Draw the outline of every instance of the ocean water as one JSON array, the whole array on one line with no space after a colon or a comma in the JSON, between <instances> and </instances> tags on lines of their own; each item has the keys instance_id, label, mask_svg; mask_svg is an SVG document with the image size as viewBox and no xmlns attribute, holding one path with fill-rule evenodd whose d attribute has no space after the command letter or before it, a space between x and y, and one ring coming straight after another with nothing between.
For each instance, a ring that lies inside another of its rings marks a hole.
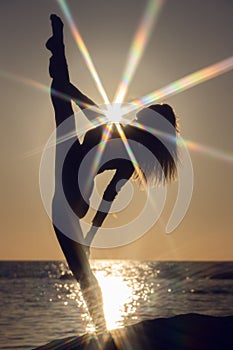
<instances>
[{"instance_id":1,"label":"ocean water","mask_svg":"<svg viewBox=\"0 0 233 350\"><path fill-rule=\"evenodd\" d=\"M172 316L192 312L210 315L222 316L233 315L233 262L166 262L144 261L92 260L92 266L101 286L104 300L105 315L109 329L121 327L147 319ZM89 317L78 285L70 275L67 265L63 262L0 262L0 349L30 349L53 340L85 333L91 326Z\"/></svg>"}]
</instances>

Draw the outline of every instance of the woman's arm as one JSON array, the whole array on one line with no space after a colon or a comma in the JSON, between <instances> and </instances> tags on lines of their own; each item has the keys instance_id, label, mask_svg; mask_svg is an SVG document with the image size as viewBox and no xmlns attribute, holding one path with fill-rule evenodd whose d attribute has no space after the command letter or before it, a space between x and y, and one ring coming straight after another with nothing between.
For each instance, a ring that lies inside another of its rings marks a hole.
<instances>
[{"instance_id":1,"label":"woman's arm","mask_svg":"<svg viewBox=\"0 0 233 350\"><path fill-rule=\"evenodd\" d=\"M79 89L72 84L70 82L70 96L75 103L79 106L79 108L83 110L84 109L88 108L92 106L97 106L94 101L93 101L88 97L82 93Z\"/></svg>"},{"instance_id":2,"label":"woman's arm","mask_svg":"<svg viewBox=\"0 0 233 350\"><path fill-rule=\"evenodd\" d=\"M70 82L69 93L69 94L71 98L75 103L83 112L87 119L91 122L93 122L96 118L100 116L100 112L98 112L92 109L91 107L96 107L98 110L98 105L88 97L82 93L79 89L72 84Z\"/></svg>"}]
</instances>

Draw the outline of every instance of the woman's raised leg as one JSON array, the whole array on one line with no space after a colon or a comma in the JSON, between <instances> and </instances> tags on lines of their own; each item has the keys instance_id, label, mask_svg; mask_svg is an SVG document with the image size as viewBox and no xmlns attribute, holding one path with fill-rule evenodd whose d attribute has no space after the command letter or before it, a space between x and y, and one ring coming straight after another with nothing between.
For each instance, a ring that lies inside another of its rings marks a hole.
<instances>
[{"instance_id":1,"label":"woman's raised leg","mask_svg":"<svg viewBox=\"0 0 233 350\"><path fill-rule=\"evenodd\" d=\"M69 266L76 279L79 283L90 314L96 327L97 331L105 331L106 327L105 323L101 290L90 266L87 254L87 247L72 239L58 228L56 224L56 217L57 213L64 212L62 207L62 202L56 199L60 198L61 182L59 177L61 172L60 166L64 166L61 161L62 155L60 154L62 151L61 143L57 141L56 146L55 171L55 192L53 202L53 224L56 235ZM55 117L57 129L57 135L58 141L70 132L74 139L70 141L76 146L73 148L71 165L69 169L71 178L73 178L73 171L75 171L78 160L77 157L80 156L80 146L79 141L76 135L75 122L73 115L73 111L71 103L71 97L69 96L70 86L69 75L65 55L63 40L63 24L59 17L52 15L51 18L53 35L45 45L52 53L50 60L50 67L49 69L50 75L53 79L51 87L51 97L55 113ZM69 119L69 130L61 128L61 124ZM81 230L77 219L77 224L74 230ZM76 232L72 232L72 237L77 237ZM65 176L65 181L69 182L69 176ZM70 227L75 226L71 223Z\"/></svg>"}]
</instances>

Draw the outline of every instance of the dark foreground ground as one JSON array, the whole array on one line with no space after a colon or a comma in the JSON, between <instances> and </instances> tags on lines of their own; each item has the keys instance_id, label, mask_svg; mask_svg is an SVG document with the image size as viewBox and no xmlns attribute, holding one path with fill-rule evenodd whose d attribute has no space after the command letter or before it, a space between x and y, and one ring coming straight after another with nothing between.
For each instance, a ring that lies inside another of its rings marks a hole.
<instances>
[{"instance_id":1,"label":"dark foreground ground","mask_svg":"<svg viewBox=\"0 0 233 350\"><path fill-rule=\"evenodd\" d=\"M104 339L96 338L90 335L86 335L79 337L74 337L56 340L35 350L76 350L103 350L121 350L125 349L130 350L173 350L180 349L197 350L212 349L229 350L233 349L233 316L223 317L216 317L193 314L186 314L168 318L161 318L153 320L144 321L137 324L113 331Z\"/></svg>"}]
</instances>

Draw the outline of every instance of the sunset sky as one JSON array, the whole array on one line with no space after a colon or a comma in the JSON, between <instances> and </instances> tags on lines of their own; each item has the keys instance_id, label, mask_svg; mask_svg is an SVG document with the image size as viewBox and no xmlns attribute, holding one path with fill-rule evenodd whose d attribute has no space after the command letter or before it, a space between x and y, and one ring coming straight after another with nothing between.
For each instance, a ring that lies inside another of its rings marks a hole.
<instances>
[{"instance_id":1,"label":"sunset sky","mask_svg":"<svg viewBox=\"0 0 233 350\"><path fill-rule=\"evenodd\" d=\"M44 45L51 34L49 15L55 13L63 18L67 58L72 82L97 103L103 103L101 96L75 42L64 14L55 0L44 1L30 0L0 0L0 33L1 53L0 57L1 111L0 147L1 163L1 202L0 206L1 230L0 259L11 260L63 259L50 221L42 204L39 186L39 166L43 148L55 127L53 110L48 89L41 89L40 84L49 87L51 80L48 73L49 54ZM164 228L175 202L177 184L169 185L166 206L158 223L140 239L121 248L92 250L92 258L103 258L173 260L233 260L233 185L233 144L232 140L233 122L233 69L210 80L161 101L171 104L179 118L181 133L184 138L199 145L190 149L194 173L194 189L190 207L182 222L171 235L165 235ZM232 34L233 30L233 0L166 0L163 4L144 53L130 85L125 101L130 101L145 95L193 72L233 56ZM129 49L147 4L147 0L97 0L67 0L70 11L88 49L110 101L114 98L127 58ZM109 217L109 225L113 225L117 218ZM131 205L132 214L138 205L134 199L135 208Z\"/></svg>"}]
</instances>

